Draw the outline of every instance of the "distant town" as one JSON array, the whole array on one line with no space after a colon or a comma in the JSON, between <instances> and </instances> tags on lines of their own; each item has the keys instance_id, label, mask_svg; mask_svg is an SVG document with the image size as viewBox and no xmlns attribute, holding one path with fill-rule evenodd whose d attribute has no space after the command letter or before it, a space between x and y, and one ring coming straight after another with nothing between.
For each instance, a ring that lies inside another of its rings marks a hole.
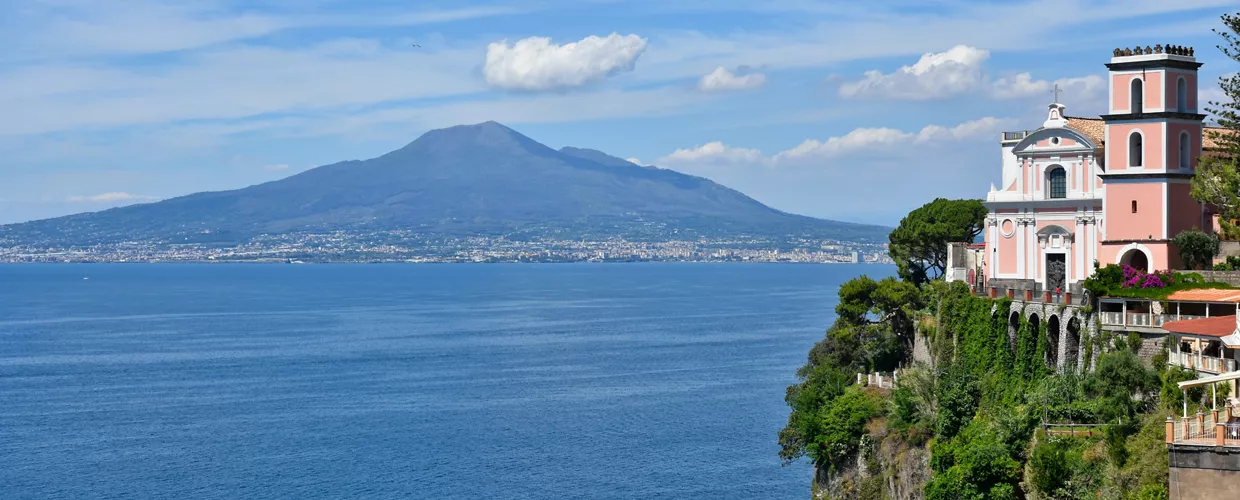
<instances>
[{"instance_id":1,"label":"distant town","mask_svg":"<svg viewBox=\"0 0 1240 500\"><path fill-rule=\"evenodd\" d=\"M629 241L621 238L568 240L547 238L513 239L501 237L427 237L413 232L395 231L364 233L340 231L320 234L297 233L259 236L239 245L226 246L196 243L148 242L103 243L66 248L26 246L0 240L0 262L12 263L23 262L273 262L296 263L339 262L485 263L526 262L774 262L803 263L890 263L885 244L879 244L792 238L777 240L766 238L713 239L705 238L689 241Z\"/></svg>"}]
</instances>

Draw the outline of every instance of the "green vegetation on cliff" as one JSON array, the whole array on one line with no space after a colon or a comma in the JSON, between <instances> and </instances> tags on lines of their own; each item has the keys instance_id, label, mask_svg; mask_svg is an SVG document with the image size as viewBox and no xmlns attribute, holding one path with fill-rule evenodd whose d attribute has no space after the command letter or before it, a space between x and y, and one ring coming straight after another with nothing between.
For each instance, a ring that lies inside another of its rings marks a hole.
<instances>
[{"instance_id":1,"label":"green vegetation on cliff","mask_svg":"<svg viewBox=\"0 0 1240 500\"><path fill-rule=\"evenodd\" d=\"M1076 317L1082 338L1079 353L1088 369L1083 375L1070 368L1059 374L1048 364L1052 356L1046 316L1034 323L1024 314L1012 315L1012 301L974 296L963 283L927 282L919 286L893 278L877 281L863 275L841 286L836 320L797 374L801 382L788 388L787 401L792 410L787 427L780 433L781 456L786 462L808 458L815 466L815 493L822 498L924 498L932 500L1040 498L1044 499L1101 498L1148 500L1167 498L1167 460L1163 433L1170 406L1177 406L1182 396L1174 383L1194 376L1156 360L1152 370L1136 356L1140 340L1116 337L1101 331L1090 333L1091 316ZM900 376L892 389L856 385L858 373L897 371ZM1048 433L1042 423L1086 424L1078 434ZM913 361L914 342L925 345L923 362ZM1065 311L1052 306L1040 314L1065 316ZM913 485L896 480L905 477L921 478ZM1198 390L1188 395L1198 402L1203 395Z\"/></svg>"}]
</instances>

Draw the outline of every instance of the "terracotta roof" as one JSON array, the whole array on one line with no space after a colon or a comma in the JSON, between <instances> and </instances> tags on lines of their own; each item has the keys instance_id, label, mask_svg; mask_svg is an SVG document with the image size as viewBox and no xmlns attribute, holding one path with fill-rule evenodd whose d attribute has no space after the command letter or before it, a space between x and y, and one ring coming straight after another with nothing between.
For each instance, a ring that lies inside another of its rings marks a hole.
<instances>
[{"instance_id":1,"label":"terracotta roof","mask_svg":"<svg viewBox=\"0 0 1240 500\"><path fill-rule=\"evenodd\" d=\"M1203 148L1208 150L1211 149L1217 149L1222 146L1213 136L1212 132L1218 133L1220 132L1224 134L1230 133L1228 130L1220 127L1204 127L1203 132Z\"/></svg>"},{"instance_id":2,"label":"terracotta roof","mask_svg":"<svg viewBox=\"0 0 1240 500\"><path fill-rule=\"evenodd\" d=\"M1173 292L1167 298L1167 300L1176 301L1199 302L1230 303L1240 303L1240 290L1232 289L1192 289Z\"/></svg>"},{"instance_id":3,"label":"terracotta roof","mask_svg":"<svg viewBox=\"0 0 1240 500\"><path fill-rule=\"evenodd\" d=\"M1102 119L1098 118L1089 118L1065 116L1068 122L1068 127L1077 130L1088 137L1097 144L1100 148L1104 148L1104 123Z\"/></svg>"},{"instance_id":4,"label":"terracotta roof","mask_svg":"<svg viewBox=\"0 0 1240 500\"><path fill-rule=\"evenodd\" d=\"M1161 328L1170 332L1200 336L1223 337L1230 335L1236 330L1236 319L1234 315L1165 322Z\"/></svg>"}]
</instances>

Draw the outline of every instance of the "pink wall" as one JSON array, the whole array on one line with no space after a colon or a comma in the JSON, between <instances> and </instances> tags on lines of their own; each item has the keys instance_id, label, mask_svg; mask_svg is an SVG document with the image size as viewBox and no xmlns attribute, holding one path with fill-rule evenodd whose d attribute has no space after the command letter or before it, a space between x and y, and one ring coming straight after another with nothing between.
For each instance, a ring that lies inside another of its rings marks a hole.
<instances>
[{"instance_id":1,"label":"pink wall","mask_svg":"<svg viewBox=\"0 0 1240 500\"><path fill-rule=\"evenodd\" d=\"M1165 150L1162 140L1162 125L1158 123L1128 123L1110 125L1107 139L1108 171L1119 171L1127 169L1129 164L1128 145L1129 133L1134 130L1139 130L1143 135L1143 155L1142 162L1145 170L1156 169L1162 169L1165 164Z\"/></svg>"},{"instance_id":2,"label":"pink wall","mask_svg":"<svg viewBox=\"0 0 1240 500\"><path fill-rule=\"evenodd\" d=\"M999 249L998 253L1000 262L999 273L1006 274L1011 274L1017 272L1017 249L1015 235L1011 238L1004 238L1000 233L999 240Z\"/></svg>"},{"instance_id":3,"label":"pink wall","mask_svg":"<svg viewBox=\"0 0 1240 500\"><path fill-rule=\"evenodd\" d=\"M1193 72L1185 72L1170 70L1167 75L1167 83L1165 92L1167 107L1168 111L1174 111L1178 109L1178 94L1177 85L1179 77L1183 77L1186 83L1187 99L1187 110L1191 112L1196 109L1197 103L1197 75Z\"/></svg>"},{"instance_id":4,"label":"pink wall","mask_svg":"<svg viewBox=\"0 0 1240 500\"><path fill-rule=\"evenodd\" d=\"M1168 237L1172 238L1182 230L1202 229L1202 212L1201 205L1192 198L1190 192L1192 187L1187 183L1173 183L1168 185L1167 191L1168 205Z\"/></svg>"},{"instance_id":5,"label":"pink wall","mask_svg":"<svg viewBox=\"0 0 1240 500\"><path fill-rule=\"evenodd\" d=\"M1142 74L1111 74L1114 92L1112 99L1112 110L1130 112L1130 92L1132 79L1142 79ZM1157 71L1147 71L1144 76L1143 91L1144 109L1149 110L1159 108L1163 105L1162 98L1164 91L1161 85L1163 75Z\"/></svg>"},{"instance_id":6,"label":"pink wall","mask_svg":"<svg viewBox=\"0 0 1240 500\"><path fill-rule=\"evenodd\" d=\"M1061 147L1076 146L1077 142L1069 138L1060 138L1060 144L1057 145L1057 147ZM1047 138L1037 142L1035 146L1042 147L1052 147L1051 138Z\"/></svg>"},{"instance_id":7,"label":"pink wall","mask_svg":"<svg viewBox=\"0 0 1240 500\"><path fill-rule=\"evenodd\" d=\"M1155 270L1164 270L1172 268L1169 259L1169 243L1140 243L1149 251L1151 259L1151 267ZM1100 245L1098 261L1101 266L1119 263L1116 259L1118 253L1129 244L1127 243L1105 243Z\"/></svg>"},{"instance_id":8,"label":"pink wall","mask_svg":"<svg viewBox=\"0 0 1240 500\"><path fill-rule=\"evenodd\" d=\"M1176 169L1180 167L1179 158L1179 153L1180 133L1186 131L1189 135L1190 167L1196 168L1199 147L1202 136L1202 130L1200 124L1191 124L1167 123L1167 132L1166 165L1171 169Z\"/></svg>"},{"instance_id":9,"label":"pink wall","mask_svg":"<svg viewBox=\"0 0 1240 500\"><path fill-rule=\"evenodd\" d=\"M1108 240L1142 240L1151 238L1161 238L1163 234L1163 192L1161 183L1122 183L1114 182L1106 185L1106 224ZM1132 213L1131 206L1133 200L1137 201L1137 213Z\"/></svg>"}]
</instances>

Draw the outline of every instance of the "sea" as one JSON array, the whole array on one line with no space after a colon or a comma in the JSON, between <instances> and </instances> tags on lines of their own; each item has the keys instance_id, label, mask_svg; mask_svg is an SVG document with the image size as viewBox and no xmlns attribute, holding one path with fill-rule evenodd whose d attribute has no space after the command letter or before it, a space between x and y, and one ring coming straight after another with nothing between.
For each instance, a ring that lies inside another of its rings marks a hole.
<instances>
[{"instance_id":1,"label":"sea","mask_svg":"<svg viewBox=\"0 0 1240 500\"><path fill-rule=\"evenodd\" d=\"M833 319L838 285L857 275L888 276L895 268L876 265L631 263L623 264L106 264L0 265L0 499L340 499L411 498L444 499L795 499L809 496L811 469L804 461L781 466L777 436L790 413L782 399L808 352Z\"/></svg>"}]
</instances>

